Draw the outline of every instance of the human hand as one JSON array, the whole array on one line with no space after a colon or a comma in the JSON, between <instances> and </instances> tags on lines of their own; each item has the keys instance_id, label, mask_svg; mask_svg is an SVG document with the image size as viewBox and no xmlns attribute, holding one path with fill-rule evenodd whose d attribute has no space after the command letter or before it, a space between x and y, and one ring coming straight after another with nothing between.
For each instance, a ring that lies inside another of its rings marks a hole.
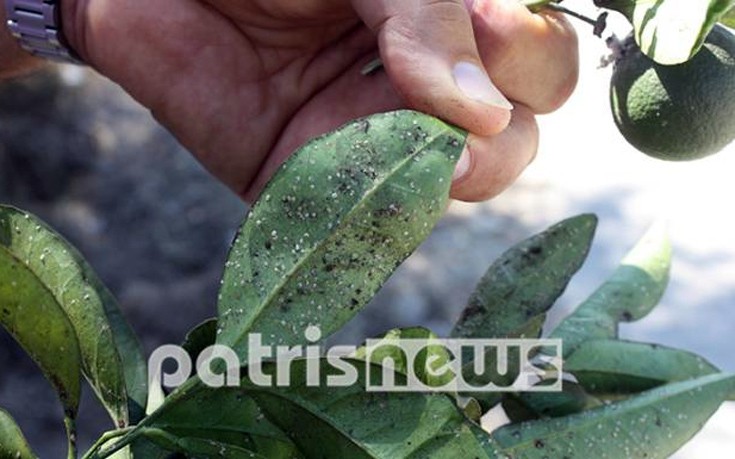
<instances>
[{"instance_id":1,"label":"human hand","mask_svg":"<svg viewBox=\"0 0 735 459\"><path fill-rule=\"evenodd\" d=\"M405 107L429 113L471 131L465 156L460 160L451 192L453 198L479 201L495 195L511 184L536 153L538 134L534 114L548 112L562 105L577 83L577 38L568 23L557 14L532 14L516 0L161 0L64 0L62 13L65 32L73 48L98 71L120 84L180 140L211 172L246 200L253 200L280 164L303 142L359 116ZM365 76L360 69L379 54L386 70ZM500 92L513 101L512 113ZM485 71L501 92L493 91Z\"/></svg>"}]
</instances>

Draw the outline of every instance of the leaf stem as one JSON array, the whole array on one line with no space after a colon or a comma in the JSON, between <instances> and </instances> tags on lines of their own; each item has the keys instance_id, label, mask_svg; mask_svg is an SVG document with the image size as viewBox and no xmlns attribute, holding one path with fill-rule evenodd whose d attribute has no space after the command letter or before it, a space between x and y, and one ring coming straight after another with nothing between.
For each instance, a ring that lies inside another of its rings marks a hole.
<instances>
[{"instance_id":1,"label":"leaf stem","mask_svg":"<svg viewBox=\"0 0 735 459\"><path fill-rule=\"evenodd\" d=\"M105 444L111 440L125 435L131 431L134 430L135 426L132 426L103 433L82 458L85 459L104 458L117 451L128 444L130 442L124 442L119 448L118 445L112 445L117 448L112 451L105 451L102 453L98 452Z\"/></svg>"},{"instance_id":2,"label":"leaf stem","mask_svg":"<svg viewBox=\"0 0 735 459\"><path fill-rule=\"evenodd\" d=\"M78 455L76 440L76 423L74 417L68 415L64 417L64 424L66 431L68 448L67 449L68 453L67 454L68 459L77 459Z\"/></svg>"}]
</instances>

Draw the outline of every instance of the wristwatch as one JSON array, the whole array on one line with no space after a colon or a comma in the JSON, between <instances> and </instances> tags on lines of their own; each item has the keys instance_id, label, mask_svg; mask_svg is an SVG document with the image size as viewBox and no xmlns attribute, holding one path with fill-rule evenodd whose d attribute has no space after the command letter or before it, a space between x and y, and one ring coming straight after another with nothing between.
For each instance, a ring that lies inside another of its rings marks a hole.
<instances>
[{"instance_id":1,"label":"wristwatch","mask_svg":"<svg viewBox=\"0 0 735 459\"><path fill-rule=\"evenodd\" d=\"M82 64L81 59L71 50L63 36L60 18L60 0L5 0L5 5L7 21L7 25L11 32L18 40L22 48L37 56L61 62Z\"/></svg>"}]
</instances>

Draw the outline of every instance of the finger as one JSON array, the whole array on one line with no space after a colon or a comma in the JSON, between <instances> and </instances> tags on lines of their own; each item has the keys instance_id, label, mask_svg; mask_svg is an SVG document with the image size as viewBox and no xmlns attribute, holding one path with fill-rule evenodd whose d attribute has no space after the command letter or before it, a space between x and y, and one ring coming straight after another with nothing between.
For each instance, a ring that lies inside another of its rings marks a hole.
<instances>
[{"instance_id":1,"label":"finger","mask_svg":"<svg viewBox=\"0 0 735 459\"><path fill-rule=\"evenodd\" d=\"M512 106L493 84L484 69L473 34L471 20L463 0L352 0L353 5L361 18L370 29L377 33L381 56L391 81L398 93L409 107L432 114L477 134L490 135L499 133L507 126Z\"/></svg>"},{"instance_id":2,"label":"finger","mask_svg":"<svg viewBox=\"0 0 735 459\"><path fill-rule=\"evenodd\" d=\"M571 95L578 78L578 46L576 33L564 16L555 12L532 13L517 0L475 0L470 7L473 26L481 58L498 88L510 99L528 106L536 113L547 113L556 109Z\"/></svg>"},{"instance_id":3,"label":"finger","mask_svg":"<svg viewBox=\"0 0 735 459\"><path fill-rule=\"evenodd\" d=\"M374 58L374 53L369 53L361 59L324 89L305 104L295 113L286 127L282 130L279 140L262 166L255 180L238 194L247 202L254 202L266 184L279 167L293 152L310 139L335 129L350 120L372 114L405 108L404 104L396 92L387 74L383 71L378 71L368 75L363 75L360 70Z\"/></svg>"},{"instance_id":4,"label":"finger","mask_svg":"<svg viewBox=\"0 0 735 459\"><path fill-rule=\"evenodd\" d=\"M267 182L283 161L308 139L334 129L348 120L375 113L398 109L403 106L384 71L367 76L361 75L360 70L371 58L367 56L346 72L330 86L302 107L282 133L281 137L253 184L241 193L244 200L253 202ZM452 189L452 197L468 201L478 201L496 195L509 186L535 154L538 141L538 132L532 112L526 106L518 105L507 128L498 135L488 138L471 135L469 140L471 153L470 167L465 176L456 179ZM350 104L341 103L349 98ZM459 174L463 165L459 164Z\"/></svg>"},{"instance_id":5,"label":"finger","mask_svg":"<svg viewBox=\"0 0 735 459\"><path fill-rule=\"evenodd\" d=\"M455 178L449 195L458 200L475 202L489 199L499 194L513 183L535 156L538 148L538 128L532 110L520 104L516 104L509 126L500 134L489 137L469 136L467 144L455 172Z\"/></svg>"}]
</instances>

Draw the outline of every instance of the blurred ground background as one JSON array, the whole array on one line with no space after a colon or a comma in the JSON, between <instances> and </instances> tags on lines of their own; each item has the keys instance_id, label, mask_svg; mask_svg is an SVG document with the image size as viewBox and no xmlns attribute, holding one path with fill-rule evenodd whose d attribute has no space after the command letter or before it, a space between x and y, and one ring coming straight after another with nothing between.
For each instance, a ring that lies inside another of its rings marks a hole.
<instances>
[{"instance_id":1,"label":"blurred ground background","mask_svg":"<svg viewBox=\"0 0 735 459\"><path fill-rule=\"evenodd\" d=\"M589 28L580 24L582 73L578 90L563 110L540 119L542 139L538 158L516 185L494 201L478 205L454 204L427 242L402 266L368 308L337 339L353 343L394 326L423 324L442 334L448 331L474 286L492 260L511 245L563 218L582 212L595 212L601 218L596 240L588 261L559 302L550 326L601 283L650 224L658 219L667 219L676 254L671 285L659 308L643 321L621 329L626 338L661 343L698 352L727 371L735 371L731 347L735 329L735 223L731 201L735 193L735 147L696 163L670 164L650 159L628 147L615 129L607 105L607 83L611 69L597 69L599 58L607 52L602 42L592 38ZM81 249L117 298L148 352L160 345L180 342L188 328L214 314L216 289L228 245L247 208L205 173L149 115L112 84L82 69L66 67L0 86L0 201L28 209L43 218ZM33 365L5 332L0 330L0 404L15 417L42 458L62 457L65 443L55 396ZM675 459L730 458L735 451L735 404L725 405L696 438L676 455ZM80 422L81 444L87 444L107 427L104 411L86 393ZM564 4L576 7L586 2L571 1Z\"/></svg>"}]
</instances>

